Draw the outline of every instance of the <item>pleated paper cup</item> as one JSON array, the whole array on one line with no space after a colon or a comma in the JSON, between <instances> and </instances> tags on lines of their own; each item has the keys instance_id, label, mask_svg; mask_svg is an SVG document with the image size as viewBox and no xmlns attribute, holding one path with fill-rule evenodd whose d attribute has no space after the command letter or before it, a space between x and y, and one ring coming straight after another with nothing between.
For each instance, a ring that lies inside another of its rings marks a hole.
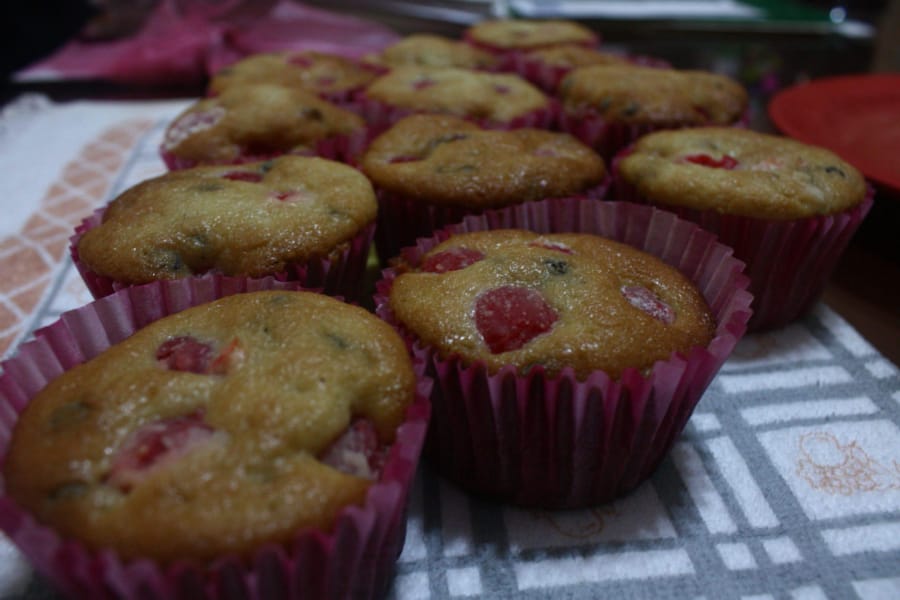
<instances>
[{"instance_id":1,"label":"pleated paper cup","mask_svg":"<svg viewBox=\"0 0 900 600\"><path fill-rule=\"evenodd\" d=\"M415 401L407 410L406 421L399 427L379 479L371 485L363 505L343 508L330 530L299 530L289 543L263 545L250 556L225 555L209 563L180 561L165 565L146 558L123 560L111 549L92 550L77 540L64 538L39 521L6 494L5 485L0 494L0 527L40 574L44 575L65 595L79 598L170 599L314 598L382 598L392 581L394 564L403 544L409 489L415 473L428 422L430 381L422 375L423 365L415 365L420 378ZM36 332L34 340L21 346L16 356L4 362L0 379L0 451L5 458L18 416L37 393L55 378L161 317L231 294L268 289L298 289L297 282L280 282L272 278L257 281L211 276L153 283L124 289L63 315L58 321Z\"/></svg>"},{"instance_id":2,"label":"pleated paper cup","mask_svg":"<svg viewBox=\"0 0 900 600\"><path fill-rule=\"evenodd\" d=\"M402 333L413 355L427 364L426 373L435 380L432 396L433 415L425 452L445 476L467 490L517 505L548 508L579 508L606 502L627 493L651 475L681 433L701 396L746 329L751 300L741 262L732 256L732 250L698 227L666 211L628 203L565 199L534 202L466 219L403 251L405 263L415 267L429 249L454 234L490 229L519 228L542 233L576 232L597 234L642 249L678 269L698 287L716 318L715 336L709 344L655 363L646 373L630 367L617 380L598 370L580 381L569 367L553 378L538 365L524 374L511 364L492 374L482 362L466 363L458 355L444 356L420 341L396 319L388 301L397 270L386 269L376 287L376 313Z\"/></svg>"}]
</instances>

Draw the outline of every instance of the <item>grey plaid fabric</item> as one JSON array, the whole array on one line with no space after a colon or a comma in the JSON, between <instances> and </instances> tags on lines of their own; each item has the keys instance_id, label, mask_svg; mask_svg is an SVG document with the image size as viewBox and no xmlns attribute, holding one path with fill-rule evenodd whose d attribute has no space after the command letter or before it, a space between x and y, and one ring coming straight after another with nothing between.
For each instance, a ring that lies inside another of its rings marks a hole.
<instances>
[{"instance_id":1,"label":"grey plaid fabric","mask_svg":"<svg viewBox=\"0 0 900 600\"><path fill-rule=\"evenodd\" d=\"M633 493L612 503L585 510L557 512L518 509L467 495L423 463L413 491L405 545L389 597L397 600L468 598L695 598L792 599L855 598L896 600L900 593L900 372L836 314L821 304L809 317L782 330L746 336L705 394L683 435L655 474ZM54 594L5 539L0 539L0 598L54 598ZM91 300L72 265L66 262L56 274L54 287L35 316L32 329L53 321L63 312ZM139 141L111 193L116 193L159 169L156 150L163 124Z\"/></svg>"}]
</instances>

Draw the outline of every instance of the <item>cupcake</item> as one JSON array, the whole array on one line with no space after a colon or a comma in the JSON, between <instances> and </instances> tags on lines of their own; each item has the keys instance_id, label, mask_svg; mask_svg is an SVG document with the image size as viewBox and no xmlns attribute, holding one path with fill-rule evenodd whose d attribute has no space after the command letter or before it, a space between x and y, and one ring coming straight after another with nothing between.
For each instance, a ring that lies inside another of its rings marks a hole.
<instances>
[{"instance_id":1,"label":"cupcake","mask_svg":"<svg viewBox=\"0 0 900 600\"><path fill-rule=\"evenodd\" d=\"M462 41L431 34L414 34L405 37L384 49L379 53L368 58L367 62L378 67L391 69L400 67L453 68L492 70L499 66L499 59L491 53L474 47Z\"/></svg>"},{"instance_id":2,"label":"cupcake","mask_svg":"<svg viewBox=\"0 0 900 600\"><path fill-rule=\"evenodd\" d=\"M232 88L265 83L307 91L335 103L342 104L351 102L355 93L361 90L379 74L377 70L369 66L344 57L313 51L286 51L254 54L220 70L212 76L208 89L212 95L218 95Z\"/></svg>"},{"instance_id":3,"label":"cupcake","mask_svg":"<svg viewBox=\"0 0 900 600\"><path fill-rule=\"evenodd\" d=\"M466 41L478 47L483 48L500 55L562 45L579 45L587 47L595 47L599 42L599 36L588 28L575 22L562 20L522 20L499 19L482 21L471 26L464 31L463 36Z\"/></svg>"},{"instance_id":4,"label":"cupcake","mask_svg":"<svg viewBox=\"0 0 900 600\"><path fill-rule=\"evenodd\" d=\"M569 135L537 129L487 130L461 118L435 115L416 115L405 118L374 140L361 161L362 170L375 186L379 203L376 246L383 263L400 252L400 247L413 244L416 237L430 235L434 230L485 210L547 198L580 195L592 198L602 197L606 188L606 172L604 161L592 150Z\"/></svg>"},{"instance_id":5,"label":"cupcake","mask_svg":"<svg viewBox=\"0 0 900 600\"><path fill-rule=\"evenodd\" d=\"M251 84L226 89L217 96L198 100L175 119L168 127L160 150L163 160L171 170L211 164L236 164L267 159L286 154L317 155L332 159L349 160L366 144L366 127L362 117L327 102L309 92L273 84Z\"/></svg>"},{"instance_id":6,"label":"cupcake","mask_svg":"<svg viewBox=\"0 0 900 600\"><path fill-rule=\"evenodd\" d=\"M708 125L738 125L746 115L748 96L746 90L738 83L725 76L708 72L651 68L632 65L599 65L575 68L559 83L558 94L561 102L560 127L593 147L607 159L640 136L656 130Z\"/></svg>"},{"instance_id":7,"label":"cupcake","mask_svg":"<svg viewBox=\"0 0 900 600\"><path fill-rule=\"evenodd\" d=\"M640 139L616 160L616 198L650 203L671 210L715 233L745 263L754 299L754 314L749 325L755 330L781 326L803 315L818 298L845 247L872 205L871 193L861 173L831 152L787 138L742 129L709 127L657 132Z\"/></svg>"},{"instance_id":8,"label":"cupcake","mask_svg":"<svg viewBox=\"0 0 900 600\"><path fill-rule=\"evenodd\" d=\"M170 314L160 299L207 296L194 282L177 280L128 289L65 315L3 366L3 466L2 529L40 571L68 595L84 597L159 598L272 597L303 589L318 597L375 597L386 591L402 540L406 499L427 422L427 384L419 384L402 340L383 322L362 309L319 294L294 291L256 291L232 295Z\"/></svg>"},{"instance_id":9,"label":"cupcake","mask_svg":"<svg viewBox=\"0 0 900 600\"><path fill-rule=\"evenodd\" d=\"M354 168L316 157L287 157L236 166L200 167L167 173L130 188L83 222L71 240L72 257L86 284L95 297L106 295L118 288L163 279L175 279L209 272L253 278L271 275L300 281L307 287L321 287L325 293L357 299L375 223L377 202L370 182Z\"/></svg>"},{"instance_id":10,"label":"cupcake","mask_svg":"<svg viewBox=\"0 0 900 600\"><path fill-rule=\"evenodd\" d=\"M431 399L434 414L425 450L441 472L467 490L519 505L552 508L584 507L611 500L630 491L652 473L683 428L703 392L744 332L751 300L740 262L708 232L667 212L624 202L586 202L571 198L535 202L469 217L404 250L403 259L385 271L377 286L376 313L401 331L412 353L424 362L435 381Z\"/></svg>"},{"instance_id":11,"label":"cupcake","mask_svg":"<svg viewBox=\"0 0 900 600\"><path fill-rule=\"evenodd\" d=\"M505 69L516 73L533 83L548 93L553 94L564 77L572 70L578 67L598 65L634 65L661 68L670 68L669 63L661 59L640 55L628 55L602 51L581 45L559 45L517 53L506 61Z\"/></svg>"},{"instance_id":12,"label":"cupcake","mask_svg":"<svg viewBox=\"0 0 900 600\"><path fill-rule=\"evenodd\" d=\"M516 75L485 72L456 68L399 67L371 83L362 96L362 112L370 127L380 132L403 117L415 113L445 114L464 117L490 128L505 129L520 127L550 127L555 115L555 105L552 100L531 84Z\"/></svg>"}]
</instances>

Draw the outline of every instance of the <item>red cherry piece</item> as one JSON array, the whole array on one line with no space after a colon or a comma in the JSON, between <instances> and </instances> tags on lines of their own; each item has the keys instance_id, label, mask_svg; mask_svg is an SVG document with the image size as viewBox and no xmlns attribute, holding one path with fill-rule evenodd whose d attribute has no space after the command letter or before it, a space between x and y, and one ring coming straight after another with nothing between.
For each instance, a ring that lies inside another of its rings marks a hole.
<instances>
[{"instance_id":1,"label":"red cherry piece","mask_svg":"<svg viewBox=\"0 0 900 600\"><path fill-rule=\"evenodd\" d=\"M156 359L167 369L201 374L207 373L213 357L211 346L190 336L182 336L168 339L160 345L156 353Z\"/></svg>"},{"instance_id":2,"label":"red cherry piece","mask_svg":"<svg viewBox=\"0 0 900 600\"><path fill-rule=\"evenodd\" d=\"M303 68L307 68L313 65L313 61L309 57L302 55L292 55L287 58L287 62L292 65Z\"/></svg>"},{"instance_id":3,"label":"red cherry piece","mask_svg":"<svg viewBox=\"0 0 900 600\"><path fill-rule=\"evenodd\" d=\"M559 316L546 302L540 293L530 288L511 286L505 286L487 291L476 300L475 313L476 326L490 350L494 354L517 350L536 337L550 330Z\"/></svg>"},{"instance_id":4,"label":"red cherry piece","mask_svg":"<svg viewBox=\"0 0 900 600\"><path fill-rule=\"evenodd\" d=\"M718 160L717 160L706 154L697 154L684 157L685 161L704 166L714 168L720 168L729 170L733 169L738 165L738 161L729 155L724 155Z\"/></svg>"},{"instance_id":5,"label":"red cherry piece","mask_svg":"<svg viewBox=\"0 0 900 600\"><path fill-rule=\"evenodd\" d=\"M571 248L566 245L559 242L551 241L540 238L533 242L529 243L529 246L534 247L557 251L567 254L572 254L573 252Z\"/></svg>"},{"instance_id":6,"label":"red cherry piece","mask_svg":"<svg viewBox=\"0 0 900 600\"><path fill-rule=\"evenodd\" d=\"M336 80L334 76L321 76L316 79L316 84L322 86L329 86L334 84Z\"/></svg>"},{"instance_id":7,"label":"red cherry piece","mask_svg":"<svg viewBox=\"0 0 900 600\"><path fill-rule=\"evenodd\" d=\"M235 181L255 182L260 182L263 176L259 173L251 171L232 171L222 175L223 178Z\"/></svg>"},{"instance_id":8,"label":"red cherry piece","mask_svg":"<svg viewBox=\"0 0 900 600\"><path fill-rule=\"evenodd\" d=\"M190 414L149 423L129 435L116 454L106 481L123 491L128 491L141 481L155 468L172 462L185 455L205 442L213 433L213 429L204 422L204 414L201 409Z\"/></svg>"},{"instance_id":9,"label":"red cherry piece","mask_svg":"<svg viewBox=\"0 0 900 600\"><path fill-rule=\"evenodd\" d=\"M391 158L389 162L391 164L404 163L421 161L421 157L410 155L399 155Z\"/></svg>"},{"instance_id":10,"label":"red cherry piece","mask_svg":"<svg viewBox=\"0 0 900 600\"><path fill-rule=\"evenodd\" d=\"M415 81L412 85L413 89L417 90L421 90L436 85L434 81L430 79L422 79Z\"/></svg>"},{"instance_id":11,"label":"red cherry piece","mask_svg":"<svg viewBox=\"0 0 900 600\"><path fill-rule=\"evenodd\" d=\"M350 475L370 479L376 479L379 475L385 460L385 451L380 448L377 434L370 421L363 419L358 419L323 452L318 456L321 462Z\"/></svg>"},{"instance_id":12,"label":"red cherry piece","mask_svg":"<svg viewBox=\"0 0 900 600\"><path fill-rule=\"evenodd\" d=\"M511 90L509 86L504 85L500 84L497 84L493 86L494 91L499 94L503 95L508 94Z\"/></svg>"},{"instance_id":13,"label":"red cherry piece","mask_svg":"<svg viewBox=\"0 0 900 600\"><path fill-rule=\"evenodd\" d=\"M458 270L462 269L483 259L485 255L478 250L462 247L456 247L427 257L423 262L421 269L422 271L434 273L441 273Z\"/></svg>"},{"instance_id":14,"label":"red cherry piece","mask_svg":"<svg viewBox=\"0 0 900 600\"><path fill-rule=\"evenodd\" d=\"M622 286L621 292L628 302L633 306L666 324L670 324L674 322L675 318L675 313L673 309L661 300L652 292L646 288L641 286Z\"/></svg>"}]
</instances>

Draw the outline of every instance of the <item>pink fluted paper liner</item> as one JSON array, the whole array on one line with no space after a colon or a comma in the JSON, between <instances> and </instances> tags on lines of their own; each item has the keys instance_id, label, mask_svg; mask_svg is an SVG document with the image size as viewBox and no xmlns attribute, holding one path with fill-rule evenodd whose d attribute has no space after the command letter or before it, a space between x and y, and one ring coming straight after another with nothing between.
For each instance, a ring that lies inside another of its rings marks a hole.
<instances>
[{"instance_id":1,"label":"pink fluted paper liner","mask_svg":"<svg viewBox=\"0 0 900 600\"><path fill-rule=\"evenodd\" d=\"M172 171L192 168L198 166L223 165L237 165L268 160L286 155L305 156L316 156L326 159L354 165L375 135L368 127L343 135L335 136L317 141L314 148L306 151L278 152L263 154L244 154L231 161L225 161L203 162L179 157L163 146L159 149L160 156L167 168Z\"/></svg>"},{"instance_id":2,"label":"pink fluted paper liner","mask_svg":"<svg viewBox=\"0 0 900 600\"><path fill-rule=\"evenodd\" d=\"M778 220L723 214L713 210L697 210L684 207L668 206L663 207L715 234L722 242L733 248L735 256L746 264L745 271L750 280L749 291L754 295L753 314L747 326L750 331L778 328L793 322L809 311L822 294L829 278L854 234L871 208L874 200L874 188L869 184L863 202L837 214L789 220ZM644 197L619 175L618 164L631 150L626 148L613 161L613 186L610 195L618 200L654 205L652 199Z\"/></svg>"},{"instance_id":3,"label":"pink fluted paper liner","mask_svg":"<svg viewBox=\"0 0 900 600\"><path fill-rule=\"evenodd\" d=\"M353 110L364 118L368 126L372 131L372 139L403 118L415 114L441 114L440 111L416 110L394 106L372 98L363 93L357 99L358 108ZM516 129L521 128L554 129L559 111L558 103L554 98L549 98L546 106L518 116L508 121L497 121L486 118L479 119L471 118L466 115L455 115L462 118L466 118L486 129Z\"/></svg>"},{"instance_id":4,"label":"pink fluted paper liner","mask_svg":"<svg viewBox=\"0 0 900 600\"><path fill-rule=\"evenodd\" d=\"M393 566L403 544L408 495L425 435L430 412L428 398L432 381L422 375L423 364L414 365L420 378L415 401L407 410L406 421L399 428L379 479L369 488L364 505L344 508L339 514L331 531L300 530L289 544L267 544L250 557L226 556L208 564L180 562L165 565L146 559L122 560L111 550L91 551L76 540L64 539L40 523L5 494L5 485L0 498L0 527L37 570L68 596L83 598L165 599L278 598L378 598L385 594L392 580ZM297 282L281 282L271 278L256 281L211 276L159 282L128 288L63 314L59 320L35 333L35 339L23 345L15 357L3 362L0 380L0 451L4 457L19 413L47 383L68 369L92 357L158 318L229 294L268 289L299 289Z\"/></svg>"},{"instance_id":5,"label":"pink fluted paper liner","mask_svg":"<svg viewBox=\"0 0 900 600\"><path fill-rule=\"evenodd\" d=\"M346 242L346 246L334 258L312 258L305 262L292 264L283 272L270 274L277 279L287 281L298 281L303 287L320 289L323 293L333 296L339 296L353 302L360 300L364 292L365 276L369 251L374 237L375 223L365 227L352 238ZM80 260L78 253L78 243L82 236L91 229L101 224L105 207L101 207L81 222L70 239L70 256L83 281L94 298L100 298L131 285L102 275L94 271Z\"/></svg>"},{"instance_id":6,"label":"pink fluted paper liner","mask_svg":"<svg viewBox=\"0 0 900 600\"><path fill-rule=\"evenodd\" d=\"M414 266L429 249L454 233L510 227L527 229L542 233L565 232L595 233L643 249L682 271L701 290L718 322L714 338L707 347L695 347L688 355L674 354L667 360L656 362L647 374L629 368L616 381L600 370L579 381L569 367L553 379L540 366L522 376L510 365L491 375L483 363L465 364L459 356L441 357L433 348L425 347L395 319L387 301L397 271L386 268L376 290L376 313L401 331L414 355L428 364L427 372L435 381L432 396L433 415L425 452L444 475L467 490L519 505L549 508L580 508L612 500L637 486L653 472L684 427L701 396L746 329L751 300L741 262L711 234L669 212L629 203L558 199L525 204L468 218L404 250L405 261Z\"/></svg>"},{"instance_id":7,"label":"pink fluted paper liner","mask_svg":"<svg viewBox=\"0 0 900 600\"><path fill-rule=\"evenodd\" d=\"M458 206L447 206L428 204L428 198L411 198L376 189L379 205L375 235L375 245L381 264L386 265L391 258L398 256L403 247L413 245L418 237L426 237L446 226L460 222L466 216L485 212ZM610 181L606 176L601 183L583 191L578 196L587 200L600 200L606 196Z\"/></svg>"}]
</instances>

